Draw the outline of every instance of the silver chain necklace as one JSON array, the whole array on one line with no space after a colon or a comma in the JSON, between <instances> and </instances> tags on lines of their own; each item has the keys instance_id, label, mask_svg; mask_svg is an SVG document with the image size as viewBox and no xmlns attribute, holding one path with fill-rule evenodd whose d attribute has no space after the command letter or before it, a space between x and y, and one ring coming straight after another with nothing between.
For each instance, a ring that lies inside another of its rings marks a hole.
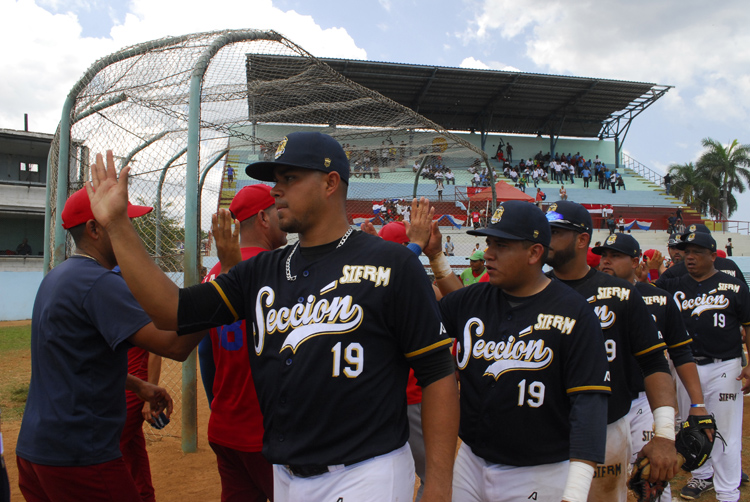
<instances>
[{"instance_id":1,"label":"silver chain necklace","mask_svg":"<svg viewBox=\"0 0 750 502\"><path fill-rule=\"evenodd\" d=\"M298 240L292 251L288 257L286 261L285 271L286 273L286 279L291 282L295 281L297 277L296 275L292 276L290 270L290 265L292 257L295 253L300 244ZM340 240L336 247L336 249L340 248L346 241L353 231L350 227Z\"/></svg>"}]
</instances>

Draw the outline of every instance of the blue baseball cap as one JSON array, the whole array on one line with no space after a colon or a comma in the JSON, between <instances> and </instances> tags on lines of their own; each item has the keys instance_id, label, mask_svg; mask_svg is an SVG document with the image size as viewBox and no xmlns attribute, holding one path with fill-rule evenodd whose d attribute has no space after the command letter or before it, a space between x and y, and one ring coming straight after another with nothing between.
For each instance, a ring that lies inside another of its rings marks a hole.
<instances>
[{"instance_id":1,"label":"blue baseball cap","mask_svg":"<svg viewBox=\"0 0 750 502\"><path fill-rule=\"evenodd\" d=\"M561 200L553 203L548 208L546 216L550 226L570 230L574 230L580 233L587 233L591 234L593 225L591 216L588 210L583 206L577 203L570 201Z\"/></svg>"},{"instance_id":2,"label":"blue baseball cap","mask_svg":"<svg viewBox=\"0 0 750 502\"><path fill-rule=\"evenodd\" d=\"M551 238L551 234L545 214L534 204L523 201L507 201L500 203L491 218L491 225L485 228L467 231L468 235L487 236L510 240L525 240L543 245L548 248Z\"/></svg>"},{"instance_id":3,"label":"blue baseball cap","mask_svg":"<svg viewBox=\"0 0 750 502\"><path fill-rule=\"evenodd\" d=\"M274 168L281 165L316 170L328 173L333 172L338 172L342 180L348 184L350 168L349 161L341 145L331 136L317 132L294 132L284 137L278 145L274 157L274 161L264 161L252 163L246 167L246 173L251 177L263 181L275 181L273 174Z\"/></svg>"}]
</instances>

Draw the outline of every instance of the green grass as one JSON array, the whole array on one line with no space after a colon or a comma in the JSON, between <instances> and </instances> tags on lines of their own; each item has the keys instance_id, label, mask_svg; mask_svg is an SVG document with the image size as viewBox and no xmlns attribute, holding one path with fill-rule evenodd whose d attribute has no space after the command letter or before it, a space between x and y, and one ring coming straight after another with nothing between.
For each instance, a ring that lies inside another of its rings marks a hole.
<instances>
[{"instance_id":1,"label":"green grass","mask_svg":"<svg viewBox=\"0 0 750 502\"><path fill-rule=\"evenodd\" d=\"M2 411L2 417L4 421L18 420L22 417L25 406L29 385L28 377L23 364L19 368L19 362L24 354L28 354L30 343L31 330L29 325L23 326L0 326L0 372L1 376L0 381L0 404Z\"/></svg>"},{"instance_id":2,"label":"green grass","mask_svg":"<svg viewBox=\"0 0 750 502\"><path fill-rule=\"evenodd\" d=\"M0 358L4 352L25 349L29 349L30 344L31 328L29 324L28 326L0 327Z\"/></svg>"}]
</instances>

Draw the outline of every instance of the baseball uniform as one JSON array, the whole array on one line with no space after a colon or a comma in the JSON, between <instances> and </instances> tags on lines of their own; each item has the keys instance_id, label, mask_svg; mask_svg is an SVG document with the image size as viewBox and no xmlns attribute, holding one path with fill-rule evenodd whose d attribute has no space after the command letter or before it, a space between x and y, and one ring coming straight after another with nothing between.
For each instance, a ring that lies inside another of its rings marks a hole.
<instances>
[{"instance_id":1,"label":"baseball uniform","mask_svg":"<svg viewBox=\"0 0 750 502\"><path fill-rule=\"evenodd\" d=\"M630 444L630 431L626 420L619 421L626 417L631 405L632 395L630 384L634 374L641 374L640 362L652 355L660 353L667 347L660 338L655 325L640 295L631 283L592 269L582 279L563 282L574 289L585 298L598 317L604 334L606 352L610 367L612 393L609 399L607 450L607 459L604 464L597 467L590 497L603 487L617 485L617 496L624 500L627 494L625 483L631 451ZM664 358L663 370L668 371L668 366ZM548 274L555 278L553 271ZM612 477L617 479L611 484Z\"/></svg>"},{"instance_id":2,"label":"baseball uniform","mask_svg":"<svg viewBox=\"0 0 750 502\"><path fill-rule=\"evenodd\" d=\"M571 423L569 417L574 396L584 393L609 394L608 370L601 332L594 314L582 299L562 283L553 281L541 292L529 298L513 298L490 284L480 284L451 293L441 300L440 305L447 331L457 335L457 362L461 375L461 422L459 434L464 444L457 460L454 484L454 500L526 500L561 500L567 474L567 461L572 457L596 461L603 460L603 447L598 458L586 458L570 449ZM516 488L491 482L492 475L482 474L485 469L504 470L520 467L516 473L522 480ZM508 426L513 433L497 434ZM550 464L559 464L562 472L552 469Z\"/></svg>"},{"instance_id":3,"label":"baseball uniform","mask_svg":"<svg viewBox=\"0 0 750 502\"><path fill-rule=\"evenodd\" d=\"M714 262L714 267L715 269L739 280L747 287L748 286L744 275L734 261L730 259L717 256ZM689 273L684 262L680 262L669 267L660 277L666 279L670 279L680 277Z\"/></svg>"},{"instance_id":4,"label":"baseball uniform","mask_svg":"<svg viewBox=\"0 0 750 502\"><path fill-rule=\"evenodd\" d=\"M736 379L741 370L742 336L740 327L750 325L749 295L747 287L737 279L722 272L718 272L699 283L687 274L677 278L665 278L664 274L655 284L670 292L680 311L684 322L693 340L692 348L699 374L707 412L714 415L718 429L726 441L726 446L716 444L709 460L701 467L693 472L693 478L704 480L711 478L719 500L735 501L739 499L739 490L741 471L741 447L743 395L741 391L741 382ZM682 386L678 384L678 398L681 409L689 409L690 399Z\"/></svg>"},{"instance_id":5,"label":"baseball uniform","mask_svg":"<svg viewBox=\"0 0 750 502\"><path fill-rule=\"evenodd\" d=\"M313 478L329 473L330 484L325 482L304 494L309 500L351 494L358 500L401 500L405 492L391 493L376 477L374 485L337 483L343 473L392 461L405 469L397 484L413 489L413 460L405 444L409 436L406 414L406 387L409 364L413 365L418 380L423 386L453 373L449 349L451 342L441 325L436 300L417 256L403 246L355 231L337 242L305 249L294 246L261 254L240 264L208 283L181 290L178 315L181 333L245 319L254 326L252 343L248 343L251 367L264 420L264 456L275 465L274 491L277 499L295 489L292 478ZM445 358L446 363L425 383L419 360L431 357Z\"/></svg>"}]
</instances>

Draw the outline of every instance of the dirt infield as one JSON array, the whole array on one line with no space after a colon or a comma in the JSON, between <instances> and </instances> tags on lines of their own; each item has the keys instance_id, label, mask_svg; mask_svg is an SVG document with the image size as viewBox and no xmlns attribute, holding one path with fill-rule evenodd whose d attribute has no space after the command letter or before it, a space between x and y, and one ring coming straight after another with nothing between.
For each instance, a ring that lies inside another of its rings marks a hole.
<instances>
[{"instance_id":1,"label":"dirt infield","mask_svg":"<svg viewBox=\"0 0 750 502\"><path fill-rule=\"evenodd\" d=\"M201 387L199 391L198 428L199 432L198 452L193 454L182 454L180 439L175 437L165 437L157 439L147 439L157 501L165 502L220 501L220 481L217 470L215 456L208 444L206 433L209 411L205 395ZM23 501L18 486L16 462L14 452L21 421L16 418L2 421L2 430L5 447L5 459L8 466L11 486L11 501ZM15 375L27 379L30 374L30 358L27 352L10 354L0 354L0 369L3 375ZM743 433L743 467L747 473L750 468L750 410L749 399L745 398ZM680 475L671 483L675 500L681 500L678 495L679 491L689 479L687 475ZM742 486L740 502L750 502L750 485ZM700 498L706 501L715 500L714 494L710 493ZM28 324L28 320L19 324Z\"/></svg>"}]
</instances>

